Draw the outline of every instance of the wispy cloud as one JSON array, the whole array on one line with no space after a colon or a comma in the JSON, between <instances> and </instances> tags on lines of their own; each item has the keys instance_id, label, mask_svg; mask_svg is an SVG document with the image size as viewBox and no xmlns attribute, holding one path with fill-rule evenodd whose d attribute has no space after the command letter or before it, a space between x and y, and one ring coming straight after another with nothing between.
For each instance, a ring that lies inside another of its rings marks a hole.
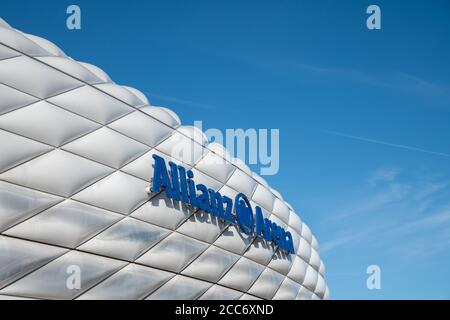
<instances>
[{"instance_id":1,"label":"wispy cloud","mask_svg":"<svg viewBox=\"0 0 450 320\"><path fill-rule=\"evenodd\" d=\"M183 99L176 97L149 92L144 92L146 95L150 97L150 101L152 101L154 97L155 98L160 100L166 102L185 105L198 108L209 110L217 110L221 109L220 107L208 104L198 102L189 100Z\"/></svg>"},{"instance_id":2,"label":"wispy cloud","mask_svg":"<svg viewBox=\"0 0 450 320\"><path fill-rule=\"evenodd\" d=\"M324 133L342 137L355 140L376 144L383 145L391 147L398 148L406 150L420 152L443 157L450 158L450 154L430 150L413 146L412 146L384 141L360 136L353 135L337 131L330 130L324 129L315 129Z\"/></svg>"},{"instance_id":3,"label":"wispy cloud","mask_svg":"<svg viewBox=\"0 0 450 320\"><path fill-rule=\"evenodd\" d=\"M333 78L337 78L344 80L357 82L373 86L409 92L413 92L424 95L441 96L449 96L450 89L450 85L437 83L431 81L409 73L400 71L389 71L382 74L373 72L364 72L351 68L337 68L326 66L301 63L290 61L283 61L278 64L291 69L295 69L318 74L322 76L327 75Z\"/></svg>"},{"instance_id":4,"label":"wispy cloud","mask_svg":"<svg viewBox=\"0 0 450 320\"><path fill-rule=\"evenodd\" d=\"M368 181L371 185L375 185L380 182L389 182L393 181L400 173L402 171L398 168L389 167L385 167L378 170L371 174L368 180Z\"/></svg>"}]
</instances>

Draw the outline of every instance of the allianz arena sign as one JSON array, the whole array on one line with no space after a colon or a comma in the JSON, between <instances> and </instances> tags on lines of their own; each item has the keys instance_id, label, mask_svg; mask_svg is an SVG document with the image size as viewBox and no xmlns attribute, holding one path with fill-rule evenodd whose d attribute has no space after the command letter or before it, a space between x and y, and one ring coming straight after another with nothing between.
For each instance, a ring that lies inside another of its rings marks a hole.
<instances>
[{"instance_id":1,"label":"allianz arena sign","mask_svg":"<svg viewBox=\"0 0 450 320\"><path fill-rule=\"evenodd\" d=\"M289 253L295 254L291 233L270 220L263 217L262 211L259 206L255 206L255 217L250 203L246 195L242 193L237 194L234 201L235 217L232 213L233 205L233 200L217 191L207 187L203 184L196 184L194 180L194 175L191 170L187 170L182 166L178 165L173 162L169 161L170 175L164 159L154 153L153 158L155 160L153 177L151 191L157 193L163 190L168 198L179 201L188 206L199 209L232 224L238 224L241 230L246 234L251 236L255 234L273 243ZM200 192L199 196L196 191Z\"/></svg>"}]
</instances>

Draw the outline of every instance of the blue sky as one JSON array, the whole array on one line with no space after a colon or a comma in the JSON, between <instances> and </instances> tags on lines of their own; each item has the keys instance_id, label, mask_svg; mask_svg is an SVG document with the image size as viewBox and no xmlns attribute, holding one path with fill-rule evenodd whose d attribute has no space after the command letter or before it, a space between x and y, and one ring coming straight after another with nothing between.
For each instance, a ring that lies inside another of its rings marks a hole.
<instances>
[{"instance_id":1,"label":"blue sky","mask_svg":"<svg viewBox=\"0 0 450 320\"><path fill-rule=\"evenodd\" d=\"M326 264L328 284L334 299L450 298L450 26L450 2L445 0L425 1L177 1L3 1L0 6L1 16L15 28L52 40L74 59L98 65L108 73L115 82L135 87L145 93L153 104L172 108L186 125L202 119L204 128L280 128L280 172L266 180L290 202L316 235L321 245L321 255ZM77 3L82 10L82 31L69 31L65 26L67 5ZM382 30L371 31L366 28L366 7L371 4L379 4L382 14ZM380 265L382 272L382 290L368 290L366 268L372 264Z\"/></svg>"}]
</instances>

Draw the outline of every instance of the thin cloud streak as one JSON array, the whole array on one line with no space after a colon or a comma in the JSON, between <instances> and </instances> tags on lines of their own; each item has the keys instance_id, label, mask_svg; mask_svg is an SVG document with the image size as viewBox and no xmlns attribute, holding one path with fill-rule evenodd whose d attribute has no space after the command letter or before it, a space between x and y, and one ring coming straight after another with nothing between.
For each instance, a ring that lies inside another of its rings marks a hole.
<instances>
[{"instance_id":1,"label":"thin cloud streak","mask_svg":"<svg viewBox=\"0 0 450 320\"><path fill-rule=\"evenodd\" d=\"M179 98L171 96L163 95L149 92L145 92L145 94L149 96L151 101L152 97L153 98L159 99L165 101L173 103L181 104L204 109L209 110L218 110L222 108L215 106L184 99Z\"/></svg>"},{"instance_id":2,"label":"thin cloud streak","mask_svg":"<svg viewBox=\"0 0 450 320\"><path fill-rule=\"evenodd\" d=\"M420 148L401 144L392 143L380 140L372 139L364 137L352 135L336 131L329 130L323 129L317 129L320 131L324 133L330 134L347 138L375 144L383 145L398 148L407 150L420 152L434 155L441 156L448 158L450 158L450 154L439 152L434 151Z\"/></svg>"}]
</instances>

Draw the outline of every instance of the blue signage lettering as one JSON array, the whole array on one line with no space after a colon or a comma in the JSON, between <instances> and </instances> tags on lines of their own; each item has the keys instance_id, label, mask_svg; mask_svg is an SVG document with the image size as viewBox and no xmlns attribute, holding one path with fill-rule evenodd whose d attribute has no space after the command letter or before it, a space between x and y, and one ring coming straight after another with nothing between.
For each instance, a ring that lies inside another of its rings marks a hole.
<instances>
[{"instance_id":1,"label":"blue signage lettering","mask_svg":"<svg viewBox=\"0 0 450 320\"><path fill-rule=\"evenodd\" d=\"M282 249L290 253L294 253L292 234L269 219L264 217L259 206L255 206L255 215L248 199L243 193L239 193L235 198L234 203L235 217L232 213L233 205L233 200L226 196L222 196L219 192L208 188L202 184L195 185L193 172L170 161L169 163L170 173L167 171L167 167L164 159L154 153L154 175L151 188L152 192L157 193L164 191L167 197L203 211L220 218L225 221L238 225L241 231L250 236L255 235L263 238L268 241L272 241L276 245Z\"/></svg>"}]
</instances>

